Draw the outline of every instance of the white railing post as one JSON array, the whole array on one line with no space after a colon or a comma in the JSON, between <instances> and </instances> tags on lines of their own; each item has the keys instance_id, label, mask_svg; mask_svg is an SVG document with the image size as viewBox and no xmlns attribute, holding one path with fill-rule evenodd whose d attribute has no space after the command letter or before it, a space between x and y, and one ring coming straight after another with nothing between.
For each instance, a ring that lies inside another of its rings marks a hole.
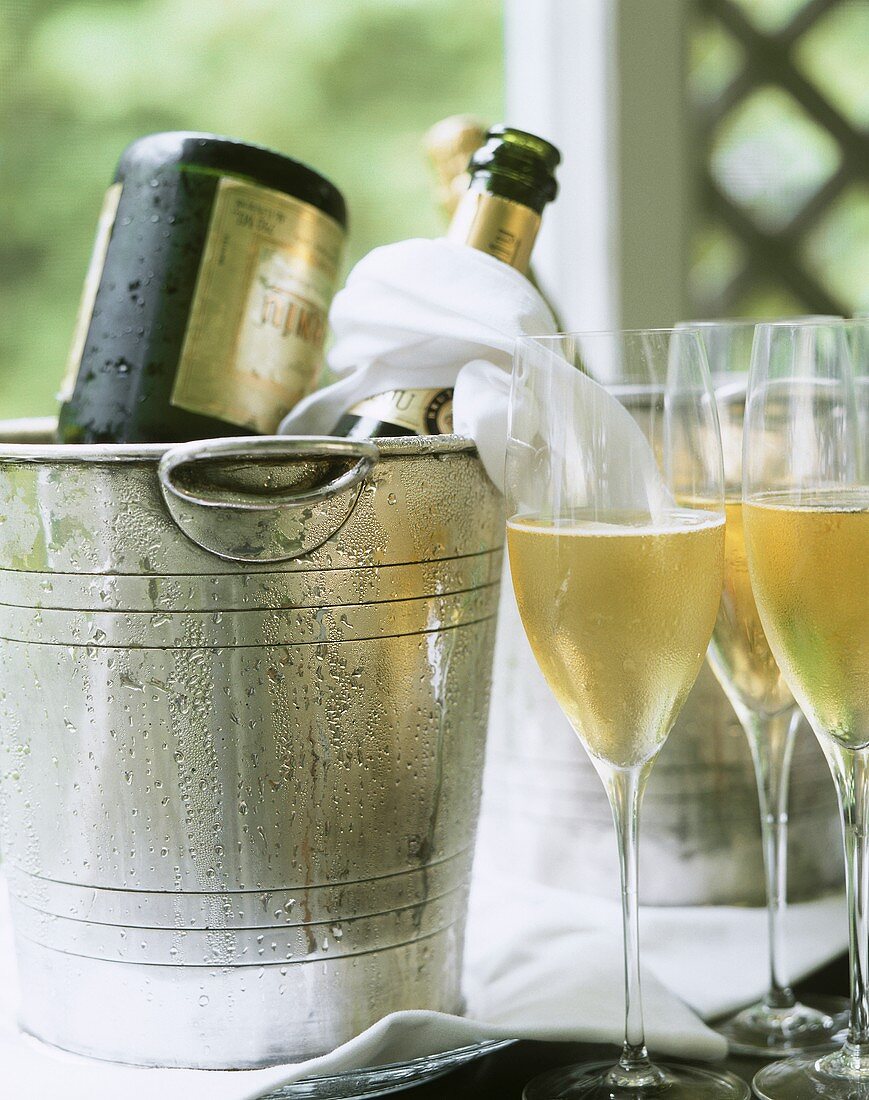
<instances>
[{"instance_id":1,"label":"white railing post","mask_svg":"<svg viewBox=\"0 0 869 1100\"><path fill-rule=\"evenodd\" d=\"M690 0L505 0L507 97L507 121L552 139L564 153L559 201L545 214L543 234L535 252L535 268L567 326L578 328L640 327L670 324L689 315L687 285L694 203L685 71Z\"/></svg>"}]
</instances>

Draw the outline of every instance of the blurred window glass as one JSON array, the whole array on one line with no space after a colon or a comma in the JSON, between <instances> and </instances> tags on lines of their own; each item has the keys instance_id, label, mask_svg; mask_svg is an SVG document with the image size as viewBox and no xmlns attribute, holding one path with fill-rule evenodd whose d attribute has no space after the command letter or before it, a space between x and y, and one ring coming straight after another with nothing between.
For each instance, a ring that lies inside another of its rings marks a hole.
<instances>
[{"instance_id":1,"label":"blurred window glass","mask_svg":"<svg viewBox=\"0 0 869 1100\"><path fill-rule=\"evenodd\" d=\"M470 112L487 121L500 119L503 109L503 0L318 0L308 3L261 0L0 0L0 417L50 414L53 409L103 194L123 146L143 133L171 129L207 130L267 145L312 165L343 189L350 211L349 265L375 245L404 237L437 235L443 228L421 142L425 129L447 114Z\"/></svg>"}]
</instances>

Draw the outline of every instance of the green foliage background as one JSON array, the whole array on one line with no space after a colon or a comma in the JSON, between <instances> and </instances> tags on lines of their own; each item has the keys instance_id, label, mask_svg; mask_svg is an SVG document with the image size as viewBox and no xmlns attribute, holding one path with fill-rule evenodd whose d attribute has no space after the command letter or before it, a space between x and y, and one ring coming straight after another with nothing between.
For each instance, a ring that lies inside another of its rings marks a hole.
<instances>
[{"instance_id":1,"label":"green foliage background","mask_svg":"<svg viewBox=\"0 0 869 1100\"><path fill-rule=\"evenodd\" d=\"M0 418L52 413L101 201L123 146L143 133L166 129L199 129L264 143L312 164L343 188L352 217L347 266L377 244L414 235L435 236L442 228L420 139L430 124L451 113L469 112L489 121L503 117L503 0L0 0ZM710 166L720 184L758 225L780 231L840 169L841 155L835 142L782 89L767 83L736 104L714 131ZM690 290L697 316L734 315L771 316L815 311L813 304L795 297L777 272L765 269L745 281L746 250L724 223L705 216L695 228ZM795 48L795 63L856 129L869 135L869 83L866 78L869 5L865 0L830 0ZM847 311L869 310L869 183L854 177L802 238L798 253L805 267ZM688 87L698 117L723 94L747 61L734 37L696 5ZM733 0L762 32L777 34L810 0Z\"/></svg>"},{"instance_id":2,"label":"green foliage background","mask_svg":"<svg viewBox=\"0 0 869 1100\"><path fill-rule=\"evenodd\" d=\"M165 129L194 129L221 133L273 147L315 166L343 189L352 217L348 265L377 244L414 235L433 236L442 230L420 137L431 124L450 113L471 112L488 121L502 117L502 0L199 0L0 0L0 416L46 415L53 410L101 200L123 146L141 134Z\"/></svg>"}]
</instances>

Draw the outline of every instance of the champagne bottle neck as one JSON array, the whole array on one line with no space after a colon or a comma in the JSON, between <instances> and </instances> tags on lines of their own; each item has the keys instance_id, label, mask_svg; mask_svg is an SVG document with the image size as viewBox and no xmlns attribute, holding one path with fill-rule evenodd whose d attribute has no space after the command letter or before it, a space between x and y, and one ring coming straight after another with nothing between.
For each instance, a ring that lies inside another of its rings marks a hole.
<instances>
[{"instance_id":1,"label":"champagne bottle neck","mask_svg":"<svg viewBox=\"0 0 869 1100\"><path fill-rule=\"evenodd\" d=\"M495 126L488 131L485 142L471 156L468 170L470 178L468 189L460 200L447 234L448 239L460 242L487 253L528 275L531 253L540 225L543 209L556 195L558 190L554 172L561 158L558 150L542 138L505 126Z\"/></svg>"}]
</instances>

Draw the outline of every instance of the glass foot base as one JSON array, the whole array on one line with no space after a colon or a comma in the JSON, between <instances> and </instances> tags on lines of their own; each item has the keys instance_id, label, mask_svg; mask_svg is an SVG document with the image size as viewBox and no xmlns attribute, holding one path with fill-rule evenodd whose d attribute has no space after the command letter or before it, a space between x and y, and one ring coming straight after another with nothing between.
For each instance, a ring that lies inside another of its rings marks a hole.
<instances>
[{"instance_id":1,"label":"glass foot base","mask_svg":"<svg viewBox=\"0 0 869 1100\"><path fill-rule=\"evenodd\" d=\"M848 1021L848 1002L844 998L830 997L818 997L805 1000L788 1009L771 1009L760 1003L753 1005L724 1021L714 1025L716 1031L727 1039L732 1053L763 1057L778 1057L805 1052L832 1049L844 1042Z\"/></svg>"},{"instance_id":2,"label":"glass foot base","mask_svg":"<svg viewBox=\"0 0 869 1100\"><path fill-rule=\"evenodd\" d=\"M754 1077L753 1087L759 1100L869 1100L869 1070L855 1076L847 1076L847 1067L841 1051L818 1058L791 1058L766 1066Z\"/></svg>"},{"instance_id":3,"label":"glass foot base","mask_svg":"<svg viewBox=\"0 0 869 1100\"><path fill-rule=\"evenodd\" d=\"M619 1068L610 1063L599 1063L567 1067L551 1071L533 1079L525 1087L522 1100L651 1100L658 1097L668 1100L751 1100L748 1084L724 1071L709 1070L687 1065L663 1064L652 1067L645 1080L637 1083L624 1083Z\"/></svg>"}]
</instances>

